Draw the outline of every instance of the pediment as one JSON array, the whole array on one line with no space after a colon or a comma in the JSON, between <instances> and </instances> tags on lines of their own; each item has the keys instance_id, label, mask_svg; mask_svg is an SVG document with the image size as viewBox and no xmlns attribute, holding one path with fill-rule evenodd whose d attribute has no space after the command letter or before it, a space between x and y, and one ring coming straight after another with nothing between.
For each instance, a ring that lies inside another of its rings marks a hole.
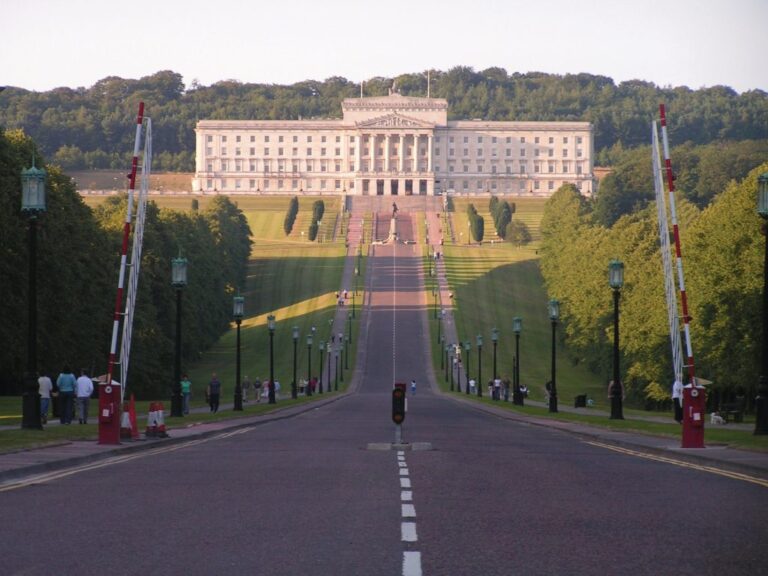
<instances>
[{"instance_id":1,"label":"pediment","mask_svg":"<svg viewBox=\"0 0 768 576\"><path fill-rule=\"evenodd\" d=\"M422 128L429 129L434 128L434 124L394 113L396 114L389 114L356 123L357 127L362 128Z\"/></svg>"}]
</instances>

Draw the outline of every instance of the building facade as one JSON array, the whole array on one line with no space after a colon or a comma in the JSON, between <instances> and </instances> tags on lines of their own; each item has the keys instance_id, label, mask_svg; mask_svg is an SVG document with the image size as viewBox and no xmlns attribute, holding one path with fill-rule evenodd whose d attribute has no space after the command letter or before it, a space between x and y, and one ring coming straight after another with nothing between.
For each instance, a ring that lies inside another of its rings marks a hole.
<instances>
[{"instance_id":1,"label":"building facade","mask_svg":"<svg viewBox=\"0 0 768 576\"><path fill-rule=\"evenodd\" d=\"M198 122L196 130L196 168L192 191L204 193L315 194L344 193L358 195L498 194L520 196L549 196L563 184L572 182L585 195L591 195L594 187L592 125L587 122L518 122L471 120L447 121L448 105L446 99L409 97L395 93L388 96L345 99L342 104L343 119L280 121L230 121L206 120Z\"/></svg>"}]
</instances>

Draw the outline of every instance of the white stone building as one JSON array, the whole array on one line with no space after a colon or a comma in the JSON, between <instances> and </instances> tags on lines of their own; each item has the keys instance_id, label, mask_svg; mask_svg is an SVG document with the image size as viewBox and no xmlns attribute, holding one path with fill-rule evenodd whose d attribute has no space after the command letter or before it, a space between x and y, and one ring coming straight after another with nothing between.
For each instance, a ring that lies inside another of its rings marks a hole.
<instances>
[{"instance_id":1,"label":"white stone building","mask_svg":"<svg viewBox=\"0 0 768 576\"><path fill-rule=\"evenodd\" d=\"M388 96L345 99L342 104L343 119L280 121L243 121L205 120L198 122L196 130L196 168L192 191L205 193L314 194L344 193L358 195L500 194L518 196L549 196L564 183L574 183L585 196L593 193L593 126L587 122L518 122L471 120L447 121L447 100L436 98L408 97L395 93Z\"/></svg>"}]
</instances>

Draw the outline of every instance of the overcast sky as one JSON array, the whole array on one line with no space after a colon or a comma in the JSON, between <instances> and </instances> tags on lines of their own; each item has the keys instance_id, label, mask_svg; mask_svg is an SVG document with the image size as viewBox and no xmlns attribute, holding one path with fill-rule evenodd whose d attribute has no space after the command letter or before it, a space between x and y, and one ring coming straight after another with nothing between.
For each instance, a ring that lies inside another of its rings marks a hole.
<instances>
[{"instance_id":1,"label":"overcast sky","mask_svg":"<svg viewBox=\"0 0 768 576\"><path fill-rule=\"evenodd\" d=\"M304 80L341 76L355 82L376 76L389 77L435 69L444 71L459 65L481 70L490 67L504 67L508 72L589 73L612 77L616 83L632 79L651 81L660 86L687 86L693 89L724 84L740 92L757 88L768 91L768 0L381 0L208 0L3 0L2 43L0 49L0 84L41 91L61 86L89 87L104 77L140 78L164 69L181 73L187 86L195 79L205 86L227 78L249 83L289 84Z\"/></svg>"}]
</instances>

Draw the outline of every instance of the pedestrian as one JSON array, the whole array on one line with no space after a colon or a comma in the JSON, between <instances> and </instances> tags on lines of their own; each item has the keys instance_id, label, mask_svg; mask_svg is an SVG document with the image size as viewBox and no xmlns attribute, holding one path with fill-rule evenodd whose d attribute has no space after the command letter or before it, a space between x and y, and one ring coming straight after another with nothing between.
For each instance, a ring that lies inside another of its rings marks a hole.
<instances>
[{"instance_id":1,"label":"pedestrian","mask_svg":"<svg viewBox=\"0 0 768 576\"><path fill-rule=\"evenodd\" d=\"M88 414L90 397L93 392L93 383L86 370L82 368L81 375L76 381L76 392L79 420L79 424L88 424Z\"/></svg>"},{"instance_id":2,"label":"pedestrian","mask_svg":"<svg viewBox=\"0 0 768 576\"><path fill-rule=\"evenodd\" d=\"M63 370L59 375L57 379L57 386L59 390L60 406L60 424L71 424L73 414L76 379L69 366L65 366Z\"/></svg>"},{"instance_id":3,"label":"pedestrian","mask_svg":"<svg viewBox=\"0 0 768 576\"><path fill-rule=\"evenodd\" d=\"M678 374L672 386L672 397L674 405L674 418L677 423L682 423L683 419L683 410L682 406L683 396L682 374Z\"/></svg>"},{"instance_id":4,"label":"pedestrian","mask_svg":"<svg viewBox=\"0 0 768 576\"><path fill-rule=\"evenodd\" d=\"M345 301L348 297L348 291L349 290L345 289L343 291L343 297Z\"/></svg>"},{"instance_id":5,"label":"pedestrian","mask_svg":"<svg viewBox=\"0 0 768 576\"><path fill-rule=\"evenodd\" d=\"M416 393L416 383L415 379L412 379L411 382L411 391L414 396Z\"/></svg>"},{"instance_id":6,"label":"pedestrian","mask_svg":"<svg viewBox=\"0 0 768 576\"><path fill-rule=\"evenodd\" d=\"M494 400L499 401L501 400L501 379L497 378L496 377L493 381L494 396Z\"/></svg>"},{"instance_id":7,"label":"pedestrian","mask_svg":"<svg viewBox=\"0 0 768 576\"><path fill-rule=\"evenodd\" d=\"M474 378L471 378L469 381L470 393L473 394L475 393L476 389L476 382Z\"/></svg>"},{"instance_id":8,"label":"pedestrian","mask_svg":"<svg viewBox=\"0 0 768 576\"><path fill-rule=\"evenodd\" d=\"M188 415L190 412L191 388L191 382L189 379L187 374L183 374L181 382L181 390L183 401L183 414Z\"/></svg>"},{"instance_id":9,"label":"pedestrian","mask_svg":"<svg viewBox=\"0 0 768 576\"><path fill-rule=\"evenodd\" d=\"M220 398L221 388L221 383L218 378L216 373L213 373L210 381L208 387L208 391L210 410L211 413L215 413L218 411Z\"/></svg>"},{"instance_id":10,"label":"pedestrian","mask_svg":"<svg viewBox=\"0 0 768 576\"><path fill-rule=\"evenodd\" d=\"M39 390L38 390L40 397L41 423L46 424L47 422L48 409L50 402L53 384L49 376L43 374L38 379Z\"/></svg>"},{"instance_id":11,"label":"pedestrian","mask_svg":"<svg viewBox=\"0 0 768 576\"><path fill-rule=\"evenodd\" d=\"M247 402L248 393L251 387L251 382L248 375L246 375L241 385L242 394L242 398L243 402Z\"/></svg>"},{"instance_id":12,"label":"pedestrian","mask_svg":"<svg viewBox=\"0 0 768 576\"><path fill-rule=\"evenodd\" d=\"M511 381L508 376L505 376L505 377L502 381L504 396L504 401L507 402L509 401L510 390L511 386Z\"/></svg>"},{"instance_id":13,"label":"pedestrian","mask_svg":"<svg viewBox=\"0 0 768 576\"><path fill-rule=\"evenodd\" d=\"M262 382L257 376L253 384L254 392L254 394L256 398L256 402L260 404L261 396Z\"/></svg>"}]
</instances>

